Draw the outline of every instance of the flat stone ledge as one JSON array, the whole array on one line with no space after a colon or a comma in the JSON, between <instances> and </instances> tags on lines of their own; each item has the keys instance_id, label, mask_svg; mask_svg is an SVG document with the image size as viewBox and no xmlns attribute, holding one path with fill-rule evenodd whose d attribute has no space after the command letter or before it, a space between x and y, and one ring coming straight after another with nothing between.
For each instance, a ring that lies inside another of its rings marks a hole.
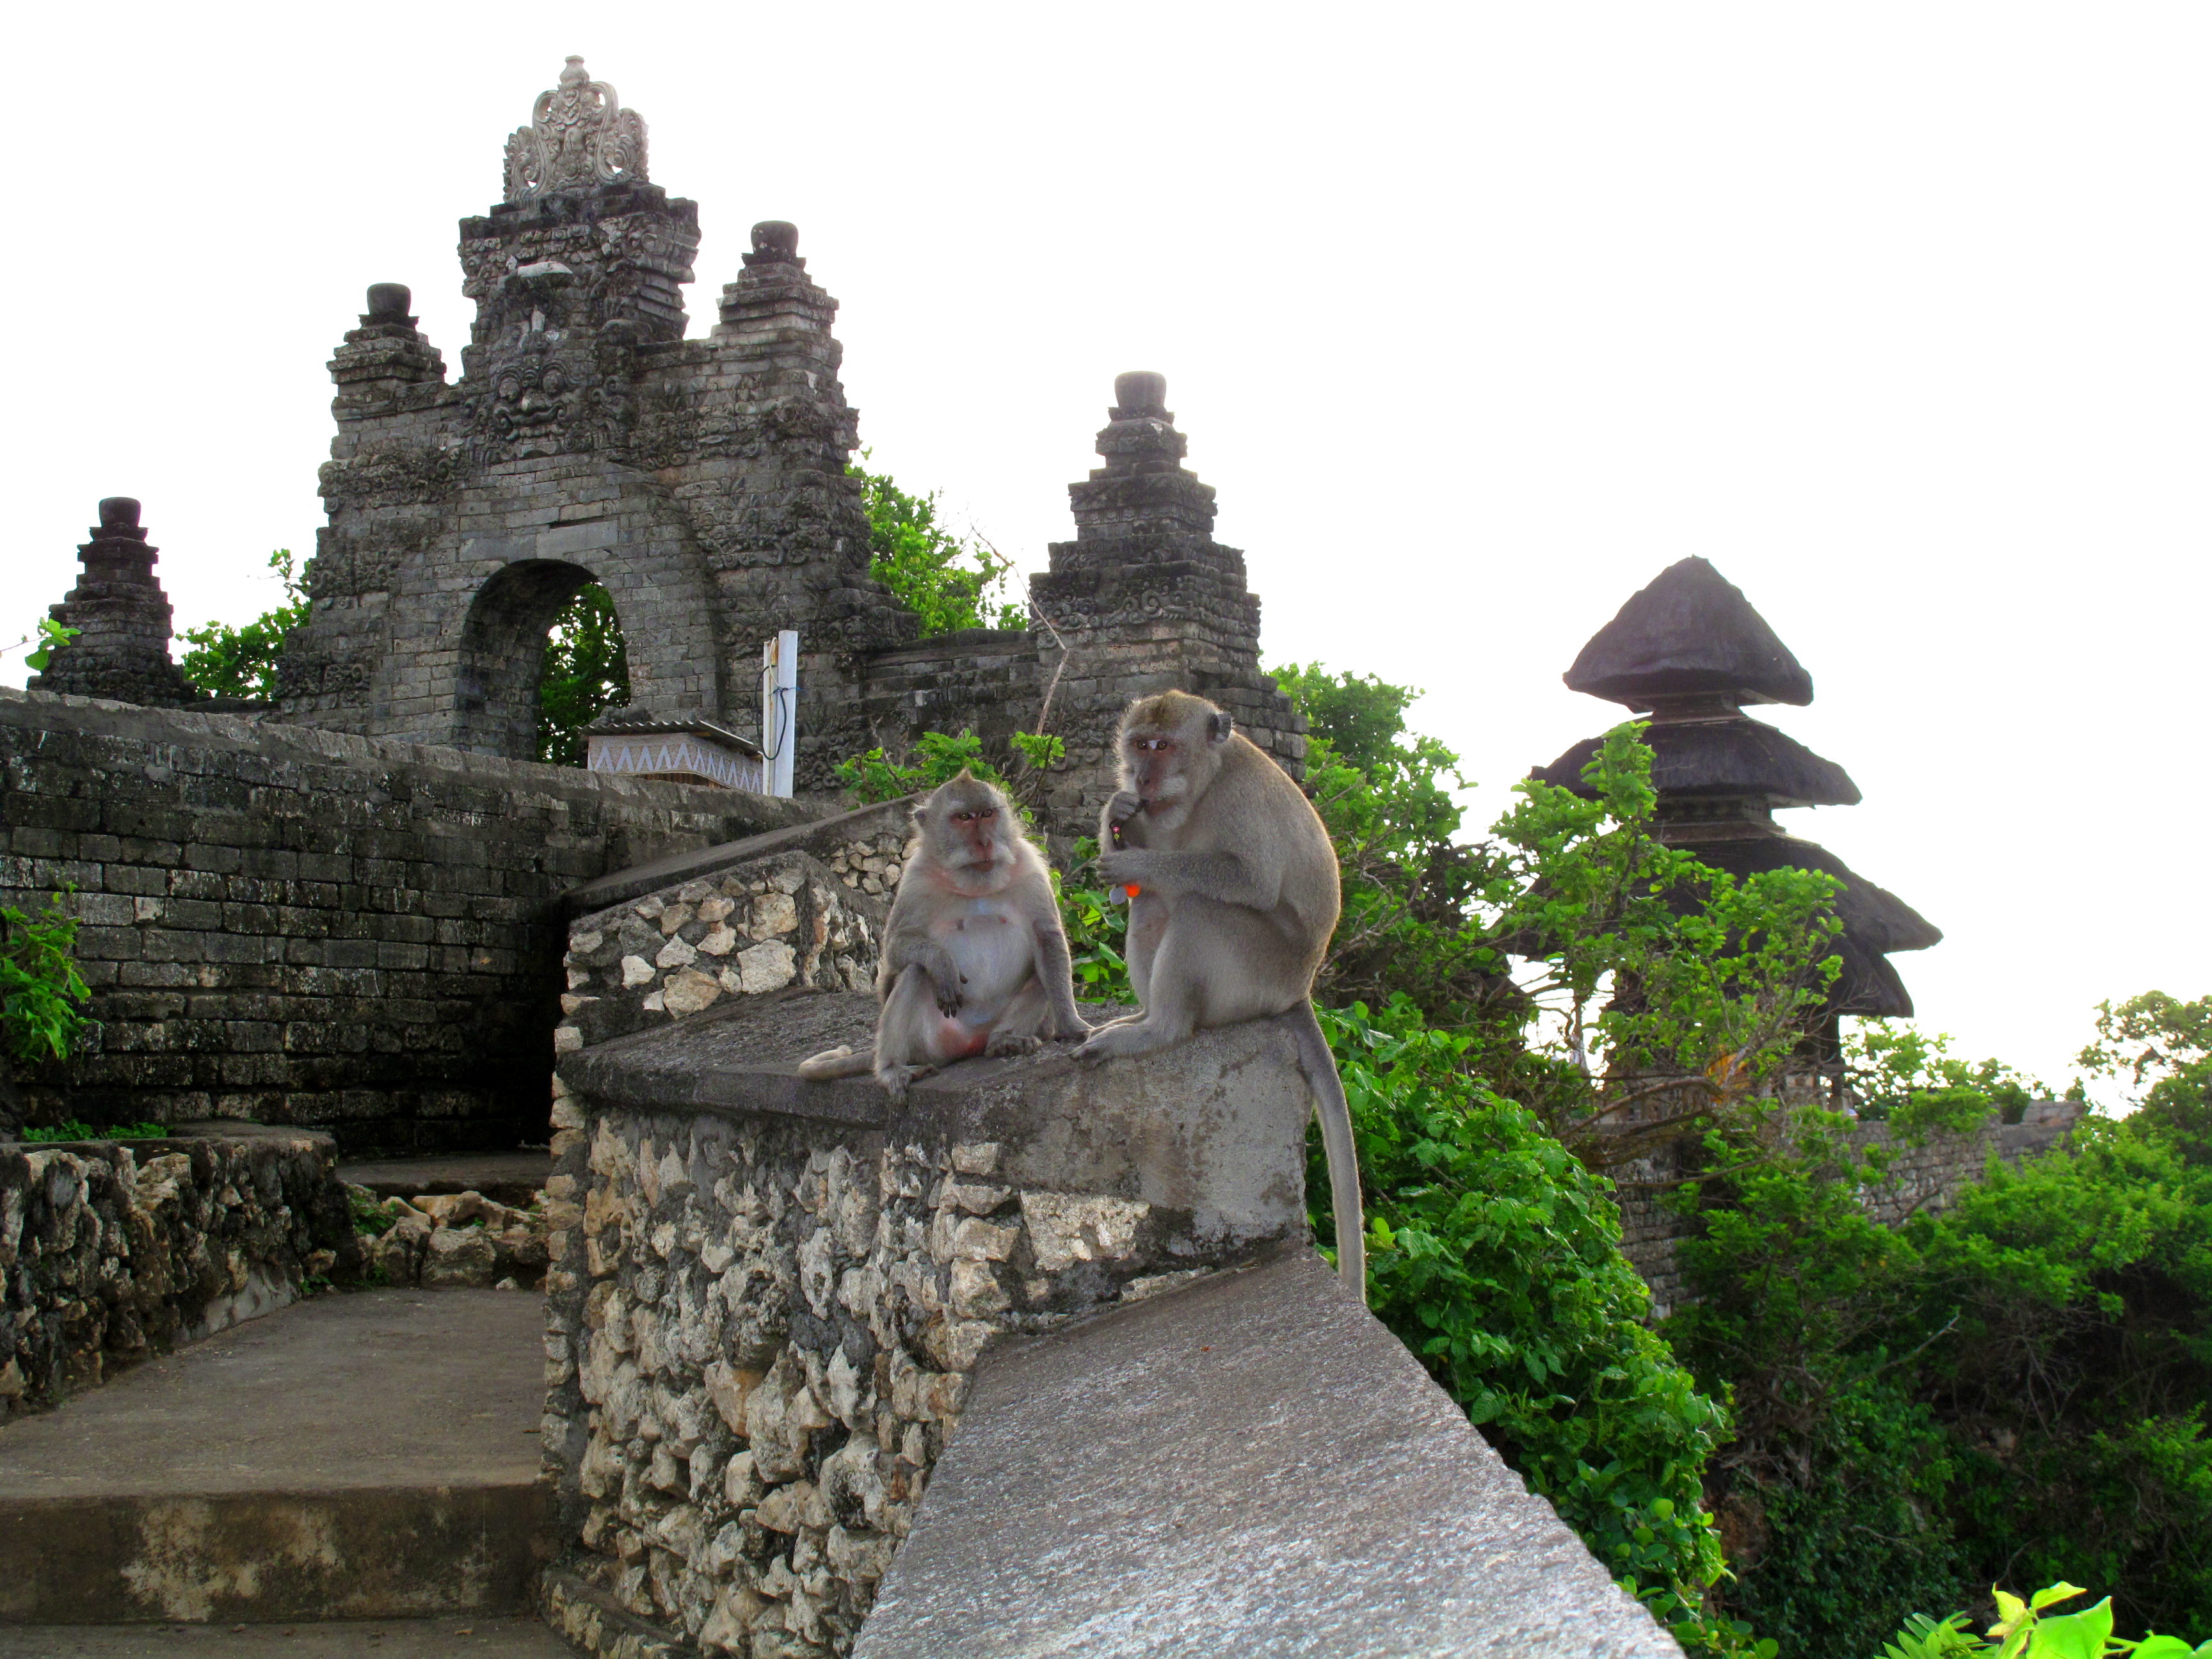
<instances>
[{"instance_id":1,"label":"flat stone ledge","mask_svg":"<svg viewBox=\"0 0 2212 1659\"><path fill-rule=\"evenodd\" d=\"M827 1046L871 1042L876 1005L864 994L805 994L738 1000L731 1006L569 1054L558 1063L562 1081L600 1108L793 1118L843 1124L919 1144L990 1143L1004 1149L995 1178L1014 1186L1118 1195L1188 1216L1194 1238L1232 1245L1305 1235L1304 1133L1312 1100L1297 1065L1295 1036L1281 1020L1262 1020L1205 1033L1159 1054L1079 1067L1066 1044L1021 1059L968 1060L917 1081L899 1109L870 1078L813 1083L796 1076L797 1060Z\"/></svg>"},{"instance_id":2,"label":"flat stone ledge","mask_svg":"<svg viewBox=\"0 0 2212 1659\"><path fill-rule=\"evenodd\" d=\"M1641 1607L1619 1589L1544 1499L1531 1495L1397 1340L1341 1290L1317 1256L1301 1250L986 1356L910 1535L895 1559L853 1659L1047 1659L1261 1654L1328 1659L1406 1659L1482 1655L1527 1659L1679 1659L1680 1649Z\"/></svg>"}]
</instances>

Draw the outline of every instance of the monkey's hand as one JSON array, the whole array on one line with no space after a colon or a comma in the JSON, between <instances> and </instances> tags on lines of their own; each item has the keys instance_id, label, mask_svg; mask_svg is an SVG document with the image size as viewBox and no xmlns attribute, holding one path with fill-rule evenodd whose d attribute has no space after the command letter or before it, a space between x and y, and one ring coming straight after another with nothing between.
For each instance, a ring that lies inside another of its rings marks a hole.
<instances>
[{"instance_id":1,"label":"monkey's hand","mask_svg":"<svg viewBox=\"0 0 2212 1659\"><path fill-rule=\"evenodd\" d=\"M1102 845L1110 851L1120 845L1123 826L1141 815L1144 810L1143 798L1133 790L1123 789L1117 792L1108 802L1102 814Z\"/></svg>"},{"instance_id":2,"label":"monkey's hand","mask_svg":"<svg viewBox=\"0 0 2212 1659\"><path fill-rule=\"evenodd\" d=\"M945 1017L957 1016L963 1006L964 981L954 957L938 942L909 939L893 956L901 970L908 966L919 968L929 980L936 1005Z\"/></svg>"},{"instance_id":3,"label":"monkey's hand","mask_svg":"<svg viewBox=\"0 0 2212 1659\"><path fill-rule=\"evenodd\" d=\"M1135 849L1103 850L1097 855L1097 863L1101 876L1109 887L1156 887L1159 884L1155 860L1148 853Z\"/></svg>"},{"instance_id":4,"label":"monkey's hand","mask_svg":"<svg viewBox=\"0 0 2212 1659\"><path fill-rule=\"evenodd\" d=\"M960 1013L963 1000L960 981L956 971L950 981L939 973L932 972L931 978L936 1001L941 1013L949 1018Z\"/></svg>"}]
</instances>

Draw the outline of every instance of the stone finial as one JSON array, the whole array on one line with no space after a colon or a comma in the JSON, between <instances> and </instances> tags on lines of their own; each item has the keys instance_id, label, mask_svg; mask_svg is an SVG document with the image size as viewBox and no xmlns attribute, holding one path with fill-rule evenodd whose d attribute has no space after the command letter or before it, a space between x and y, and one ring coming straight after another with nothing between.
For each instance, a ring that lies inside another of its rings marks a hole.
<instances>
[{"instance_id":1,"label":"stone finial","mask_svg":"<svg viewBox=\"0 0 2212 1659\"><path fill-rule=\"evenodd\" d=\"M1096 447L1107 464L1104 472L1093 477L1169 473L1189 480L1188 500L1178 502L1177 519L1188 520L1179 526L1202 531L1210 527L1212 517L1212 491L1180 469L1187 450L1187 439L1173 427L1173 415L1165 408L1166 379L1163 374L1145 370L1120 374L1115 380L1115 405L1109 410L1109 425L1098 434ZM1077 515L1079 525L1085 514L1079 501ZM1194 508L1200 516L1188 517Z\"/></svg>"},{"instance_id":2,"label":"stone finial","mask_svg":"<svg viewBox=\"0 0 2212 1659\"><path fill-rule=\"evenodd\" d=\"M741 257L747 267L768 264L789 264L804 268L805 263L796 253L799 233L796 226L787 222L764 220L751 228L751 251Z\"/></svg>"},{"instance_id":3,"label":"stone finial","mask_svg":"<svg viewBox=\"0 0 2212 1659\"><path fill-rule=\"evenodd\" d=\"M98 506L99 527L94 533L98 540L129 539L143 542L146 534L141 525L142 503L136 498L119 497L102 498Z\"/></svg>"},{"instance_id":4,"label":"stone finial","mask_svg":"<svg viewBox=\"0 0 2212 1659\"><path fill-rule=\"evenodd\" d=\"M1166 376L1148 371L1128 371L1117 375L1115 381L1115 407L1109 413L1114 421L1148 418L1171 422L1174 416L1165 409Z\"/></svg>"},{"instance_id":5,"label":"stone finial","mask_svg":"<svg viewBox=\"0 0 2212 1659\"><path fill-rule=\"evenodd\" d=\"M520 205L556 191L592 188L604 184L647 181L646 124L635 111L623 109L611 84L590 79L580 56L569 55L556 88L541 94L535 103L532 125L518 129L507 142L505 201Z\"/></svg>"},{"instance_id":6,"label":"stone finial","mask_svg":"<svg viewBox=\"0 0 2212 1659\"><path fill-rule=\"evenodd\" d=\"M410 313L411 291L405 284L380 282L368 288L368 310L360 315L360 326L346 333L329 367L339 391L335 411L342 421L384 408L408 387L424 383L442 384L445 370L442 356L416 329L418 319Z\"/></svg>"},{"instance_id":7,"label":"stone finial","mask_svg":"<svg viewBox=\"0 0 2212 1659\"><path fill-rule=\"evenodd\" d=\"M380 283L371 285L368 290L368 311L360 318L363 325L393 325L413 328L418 319L410 314L412 292L405 284Z\"/></svg>"}]
</instances>

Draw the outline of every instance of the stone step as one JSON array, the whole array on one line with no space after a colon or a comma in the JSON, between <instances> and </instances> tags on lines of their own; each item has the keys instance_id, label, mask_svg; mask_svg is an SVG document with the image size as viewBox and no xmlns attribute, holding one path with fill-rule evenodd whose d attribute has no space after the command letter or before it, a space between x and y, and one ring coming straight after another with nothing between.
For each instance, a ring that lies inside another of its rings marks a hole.
<instances>
[{"instance_id":1,"label":"stone step","mask_svg":"<svg viewBox=\"0 0 2212 1659\"><path fill-rule=\"evenodd\" d=\"M526 1209L542 1190L553 1169L550 1152L521 1150L514 1152L343 1162L337 1171L342 1181L369 1189L380 1198L453 1194L472 1190L509 1206Z\"/></svg>"},{"instance_id":2,"label":"stone step","mask_svg":"<svg viewBox=\"0 0 2212 1659\"><path fill-rule=\"evenodd\" d=\"M0 1659L574 1659L574 1651L536 1617L447 1615L437 1618L241 1625L0 1626Z\"/></svg>"},{"instance_id":3,"label":"stone step","mask_svg":"<svg viewBox=\"0 0 2212 1659\"><path fill-rule=\"evenodd\" d=\"M0 1625L221 1624L523 1612L546 1535L548 1489L538 1481L544 1311L537 1297L496 1291L378 1291L326 1295L240 1326L144 1365L51 1412L0 1426Z\"/></svg>"}]
</instances>

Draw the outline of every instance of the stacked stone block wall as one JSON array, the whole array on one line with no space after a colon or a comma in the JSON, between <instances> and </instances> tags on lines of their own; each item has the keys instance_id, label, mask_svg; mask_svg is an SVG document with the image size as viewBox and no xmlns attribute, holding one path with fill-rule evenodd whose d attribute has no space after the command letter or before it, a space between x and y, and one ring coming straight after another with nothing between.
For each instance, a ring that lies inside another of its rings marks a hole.
<instances>
[{"instance_id":1,"label":"stacked stone block wall","mask_svg":"<svg viewBox=\"0 0 2212 1659\"><path fill-rule=\"evenodd\" d=\"M29 1121L167 1121L224 1117L328 1127L350 1153L500 1146L543 1136L557 1006L564 891L613 867L805 821L802 808L735 792L629 780L213 715L0 691L0 902L33 908L68 888L97 1030L87 1050L64 1065L27 1069L15 1079Z\"/></svg>"},{"instance_id":2,"label":"stacked stone block wall","mask_svg":"<svg viewBox=\"0 0 2212 1659\"><path fill-rule=\"evenodd\" d=\"M0 1146L0 1417L58 1401L145 1358L295 1300L307 1279L349 1272L358 1258L331 1141L321 1135Z\"/></svg>"}]
</instances>

